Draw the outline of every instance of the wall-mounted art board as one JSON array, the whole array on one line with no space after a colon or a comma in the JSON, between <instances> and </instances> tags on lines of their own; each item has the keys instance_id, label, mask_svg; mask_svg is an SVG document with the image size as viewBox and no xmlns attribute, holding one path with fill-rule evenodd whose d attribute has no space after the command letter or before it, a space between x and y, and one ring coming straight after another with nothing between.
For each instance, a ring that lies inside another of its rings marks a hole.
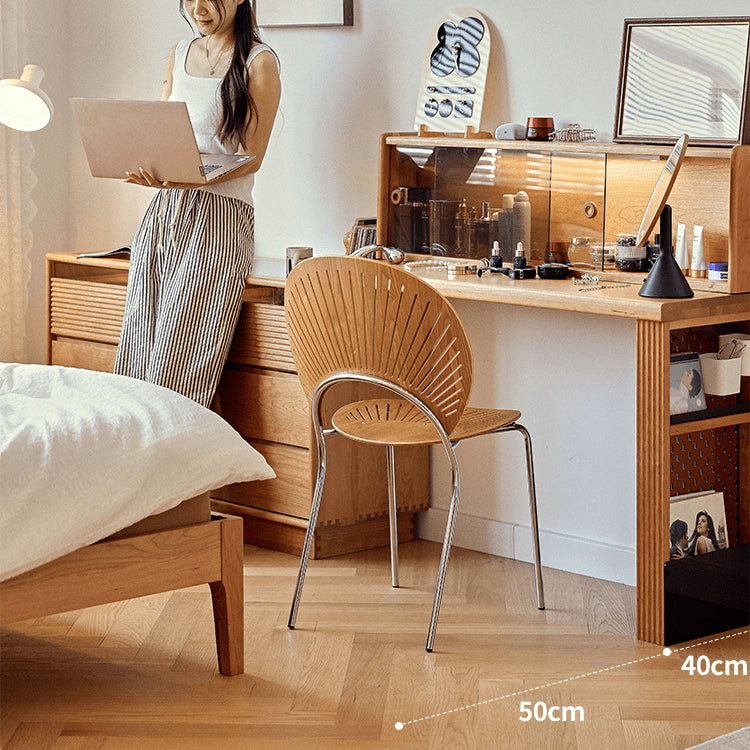
<instances>
[{"instance_id":1,"label":"wall-mounted art board","mask_svg":"<svg viewBox=\"0 0 750 750\"><path fill-rule=\"evenodd\" d=\"M257 24L262 27L287 26L353 26L353 0L254 0L254 4Z\"/></svg>"},{"instance_id":2,"label":"wall-mounted art board","mask_svg":"<svg viewBox=\"0 0 750 750\"><path fill-rule=\"evenodd\" d=\"M490 55L490 30L484 17L473 8L458 8L444 15L434 29L428 43L417 106L414 126L418 131L422 125L433 132L466 132L468 127L479 130Z\"/></svg>"}]
</instances>

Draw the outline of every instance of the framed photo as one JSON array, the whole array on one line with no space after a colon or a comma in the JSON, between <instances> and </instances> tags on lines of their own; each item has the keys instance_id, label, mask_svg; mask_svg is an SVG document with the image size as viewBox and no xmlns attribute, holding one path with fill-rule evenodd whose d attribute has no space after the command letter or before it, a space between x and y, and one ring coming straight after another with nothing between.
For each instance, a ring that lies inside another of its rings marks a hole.
<instances>
[{"instance_id":1,"label":"framed photo","mask_svg":"<svg viewBox=\"0 0 750 750\"><path fill-rule=\"evenodd\" d=\"M726 526L726 519L723 492L707 491L670 498L670 561L708 553L729 547Z\"/></svg>"},{"instance_id":2,"label":"framed photo","mask_svg":"<svg viewBox=\"0 0 750 750\"><path fill-rule=\"evenodd\" d=\"M707 409L700 360L698 354L689 352L681 354L675 354L670 357L670 415L702 410Z\"/></svg>"},{"instance_id":3,"label":"framed photo","mask_svg":"<svg viewBox=\"0 0 750 750\"><path fill-rule=\"evenodd\" d=\"M353 26L353 0L253 0L257 25L261 27L320 26Z\"/></svg>"},{"instance_id":4,"label":"framed photo","mask_svg":"<svg viewBox=\"0 0 750 750\"><path fill-rule=\"evenodd\" d=\"M750 139L750 108L747 103L750 72L750 17L626 19L624 25L614 135L614 142L670 144L682 133L688 133L691 145L729 146L748 143Z\"/></svg>"}]
</instances>

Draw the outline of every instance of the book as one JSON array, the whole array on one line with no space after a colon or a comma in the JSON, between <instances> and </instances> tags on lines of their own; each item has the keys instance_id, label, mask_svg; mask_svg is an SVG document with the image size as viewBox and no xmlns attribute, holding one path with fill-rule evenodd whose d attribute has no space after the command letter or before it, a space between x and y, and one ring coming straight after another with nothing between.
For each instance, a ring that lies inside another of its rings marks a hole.
<instances>
[{"instance_id":1,"label":"book","mask_svg":"<svg viewBox=\"0 0 750 750\"><path fill-rule=\"evenodd\" d=\"M670 498L670 530L669 534L670 550L670 561L704 554L729 547L728 540L723 492L708 490Z\"/></svg>"},{"instance_id":2,"label":"book","mask_svg":"<svg viewBox=\"0 0 750 750\"><path fill-rule=\"evenodd\" d=\"M119 248L102 251L81 253L77 254L76 258L101 258L113 256L121 254L129 255L131 251L130 247L124 246Z\"/></svg>"},{"instance_id":3,"label":"book","mask_svg":"<svg viewBox=\"0 0 750 750\"><path fill-rule=\"evenodd\" d=\"M670 415L702 410L706 409L706 402L703 384L703 379L700 360L698 354L692 352L680 353L670 356Z\"/></svg>"}]
</instances>

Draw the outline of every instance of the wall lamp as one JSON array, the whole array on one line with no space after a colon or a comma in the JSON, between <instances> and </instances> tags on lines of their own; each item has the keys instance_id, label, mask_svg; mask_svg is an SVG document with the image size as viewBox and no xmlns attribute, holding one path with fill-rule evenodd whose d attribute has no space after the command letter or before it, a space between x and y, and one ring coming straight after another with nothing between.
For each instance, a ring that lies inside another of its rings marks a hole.
<instances>
[{"instance_id":1,"label":"wall lamp","mask_svg":"<svg viewBox=\"0 0 750 750\"><path fill-rule=\"evenodd\" d=\"M29 64L25 66L20 79L8 79L0 80L0 122L13 129L23 131L35 131L44 128L49 122L53 113L53 105L48 95L39 88L44 72L39 66Z\"/></svg>"}]
</instances>

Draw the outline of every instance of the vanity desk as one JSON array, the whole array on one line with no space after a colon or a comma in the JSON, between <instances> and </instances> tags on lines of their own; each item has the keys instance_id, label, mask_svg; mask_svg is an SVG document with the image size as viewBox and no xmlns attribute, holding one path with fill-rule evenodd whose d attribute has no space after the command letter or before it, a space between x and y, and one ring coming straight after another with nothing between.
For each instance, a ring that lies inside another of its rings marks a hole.
<instances>
[{"instance_id":1,"label":"vanity desk","mask_svg":"<svg viewBox=\"0 0 750 750\"><path fill-rule=\"evenodd\" d=\"M584 272L599 275L601 288L587 289L571 280L515 279L496 273L448 276L444 269L412 268L448 297L478 303L579 313L635 321L636 491L636 637L664 645L750 624L748 593L750 534L750 378L743 376L741 394L707 398L708 410L670 417L670 353L690 351L698 353L717 351L720 333L750 333L750 145L731 148L688 148L669 200L677 221L704 226L706 260L729 262L727 281L689 278L695 296L687 299L644 298L638 293L646 273L625 272L583 256L569 260L587 262L572 273L579 278ZM381 140L378 204L378 244L405 249L408 260L427 262L433 250L430 202L478 208L474 215L493 216L486 208L502 206L503 195L526 191L531 201L531 264L542 263L548 243L585 235L603 247L614 245L618 233L635 232L671 148L628 144L532 142L387 133ZM669 562L670 496L713 489L724 492L730 548L711 555ZM457 242L450 256L433 259L471 265L488 252ZM693 600L690 588L710 591L705 599ZM710 609L714 617L693 617L697 609Z\"/></svg>"}]
</instances>

